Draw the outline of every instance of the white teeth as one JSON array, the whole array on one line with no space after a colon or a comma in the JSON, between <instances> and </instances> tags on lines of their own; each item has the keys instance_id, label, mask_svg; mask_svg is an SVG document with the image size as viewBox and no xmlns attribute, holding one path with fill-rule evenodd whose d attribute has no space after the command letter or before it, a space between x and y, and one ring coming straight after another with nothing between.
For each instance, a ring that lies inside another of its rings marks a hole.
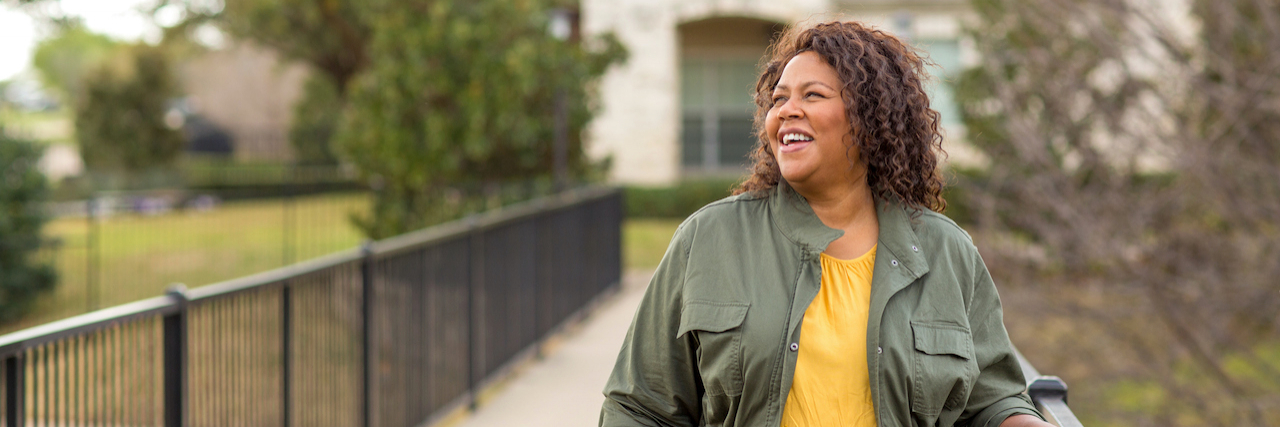
<instances>
[{"instance_id":1,"label":"white teeth","mask_svg":"<svg viewBox=\"0 0 1280 427\"><path fill-rule=\"evenodd\" d=\"M798 133L791 133L783 135L781 142L784 145L788 145L794 142L799 141L812 141L812 138Z\"/></svg>"}]
</instances>

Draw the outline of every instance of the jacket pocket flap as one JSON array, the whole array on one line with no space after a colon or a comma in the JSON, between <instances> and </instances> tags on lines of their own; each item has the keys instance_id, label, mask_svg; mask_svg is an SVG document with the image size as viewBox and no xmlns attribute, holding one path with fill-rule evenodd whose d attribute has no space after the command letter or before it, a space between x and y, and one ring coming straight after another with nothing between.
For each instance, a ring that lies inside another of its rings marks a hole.
<instances>
[{"instance_id":1,"label":"jacket pocket flap","mask_svg":"<svg viewBox=\"0 0 1280 427\"><path fill-rule=\"evenodd\" d=\"M951 354L968 360L973 358L972 339L969 331L962 326L946 323L922 322L912 321L911 325L914 336L914 342L916 350L932 355L940 355Z\"/></svg>"},{"instance_id":2,"label":"jacket pocket flap","mask_svg":"<svg viewBox=\"0 0 1280 427\"><path fill-rule=\"evenodd\" d=\"M694 330L698 330L710 332L723 332L740 326L744 320L750 304L740 303L689 301L683 307L676 339L679 338L688 332Z\"/></svg>"}]
</instances>

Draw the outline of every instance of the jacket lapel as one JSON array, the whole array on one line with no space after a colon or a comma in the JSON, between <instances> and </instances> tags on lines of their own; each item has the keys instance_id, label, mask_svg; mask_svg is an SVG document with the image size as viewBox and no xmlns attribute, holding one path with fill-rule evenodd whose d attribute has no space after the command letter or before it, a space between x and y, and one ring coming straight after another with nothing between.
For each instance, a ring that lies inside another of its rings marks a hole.
<instances>
[{"instance_id":1,"label":"jacket lapel","mask_svg":"<svg viewBox=\"0 0 1280 427\"><path fill-rule=\"evenodd\" d=\"M880 328L885 308L891 297L928 272L929 268L927 261L921 253L921 245L912 227L910 214L899 204L890 202L882 202L877 200L877 208L879 227L878 246L873 274L867 331L867 355L870 384L874 405L880 405L880 383L878 349L880 345Z\"/></svg>"}]
</instances>

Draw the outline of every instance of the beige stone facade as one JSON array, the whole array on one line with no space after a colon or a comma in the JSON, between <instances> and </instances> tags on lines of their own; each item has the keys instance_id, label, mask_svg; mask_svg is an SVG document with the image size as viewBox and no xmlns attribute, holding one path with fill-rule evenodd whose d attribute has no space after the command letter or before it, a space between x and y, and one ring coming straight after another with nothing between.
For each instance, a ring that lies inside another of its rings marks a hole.
<instances>
[{"instance_id":1,"label":"beige stone facade","mask_svg":"<svg viewBox=\"0 0 1280 427\"><path fill-rule=\"evenodd\" d=\"M772 36L786 25L839 18L862 21L910 39L933 57L941 69L935 71L934 103L943 114L952 161L974 161L958 142L964 134L946 80L972 60L972 48L962 38L961 24L968 7L964 0L895 1L871 0L581 0L581 26L587 35L613 31L629 50L629 61L607 73L601 84L601 111L588 130L589 152L594 158L612 158L611 179L622 184L665 185L688 176L741 174L744 170L745 150L749 150L751 91L760 58Z\"/></svg>"},{"instance_id":2,"label":"beige stone facade","mask_svg":"<svg viewBox=\"0 0 1280 427\"><path fill-rule=\"evenodd\" d=\"M181 65L182 84L192 110L227 131L233 139L235 159L242 161L292 161L293 153L287 137L294 105L301 95L302 84L307 75L307 68L300 64L282 61L274 51L245 42L241 42L220 50L214 50Z\"/></svg>"}]
</instances>

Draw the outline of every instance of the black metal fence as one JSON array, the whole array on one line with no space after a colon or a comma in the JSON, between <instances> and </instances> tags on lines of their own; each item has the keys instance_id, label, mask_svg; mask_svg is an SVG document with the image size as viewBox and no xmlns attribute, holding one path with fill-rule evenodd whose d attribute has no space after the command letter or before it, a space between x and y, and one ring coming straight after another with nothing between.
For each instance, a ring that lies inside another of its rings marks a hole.
<instances>
[{"instance_id":1,"label":"black metal fence","mask_svg":"<svg viewBox=\"0 0 1280 427\"><path fill-rule=\"evenodd\" d=\"M539 341L617 283L621 274L621 194L614 189L586 189L537 200L261 274L187 291L179 288L164 296L103 310L0 337L0 426L90 425L243 426L415 426L474 401L477 390L512 363L536 352Z\"/></svg>"},{"instance_id":2,"label":"black metal fence","mask_svg":"<svg viewBox=\"0 0 1280 427\"><path fill-rule=\"evenodd\" d=\"M349 218L368 209L370 193L351 182L313 179L300 172L272 184L237 185L203 188L166 188L128 191L97 191L80 200L47 203L44 207L55 220L45 228L46 245L37 258L54 266L59 278L58 305L62 310L34 320L40 323L138 299L138 292L153 296L169 282L208 284L279 267L358 245L362 235Z\"/></svg>"}]
</instances>

